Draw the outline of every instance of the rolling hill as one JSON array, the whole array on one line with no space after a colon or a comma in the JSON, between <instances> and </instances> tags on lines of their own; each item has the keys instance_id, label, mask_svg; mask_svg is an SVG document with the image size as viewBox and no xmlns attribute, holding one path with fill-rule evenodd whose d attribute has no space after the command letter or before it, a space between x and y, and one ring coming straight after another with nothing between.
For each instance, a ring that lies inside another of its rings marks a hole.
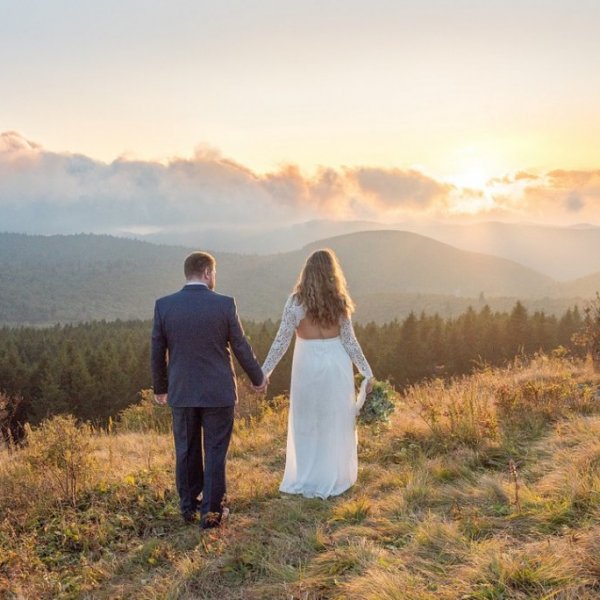
<instances>
[{"instance_id":1,"label":"rolling hill","mask_svg":"<svg viewBox=\"0 0 600 600\"><path fill-rule=\"evenodd\" d=\"M452 294L459 296L473 296L483 292L492 296L505 295L520 296L548 295L554 293L555 283L552 279L511 261L493 256L464 251L424 236L408 232L390 231L378 231L344 235L308 245L302 253L324 246L332 247L338 255L350 279L354 282L352 288L357 294L393 292Z\"/></svg>"},{"instance_id":2,"label":"rolling hill","mask_svg":"<svg viewBox=\"0 0 600 600\"><path fill-rule=\"evenodd\" d=\"M488 302L493 307L495 298L545 301L563 309L577 299L568 284L559 284L551 278L507 259L461 250L418 234L402 231L371 231L342 235L310 244L301 250L264 256L218 253L218 290L237 297L241 315L251 319L278 318L281 308L307 255L317 247L332 247L339 256L347 276L351 292L359 305L360 320L381 319L383 306L388 320L432 304L442 305L446 315L464 309L465 303ZM183 284L182 263L190 249L180 246L162 246L134 240L96 235L54 236L31 236L19 234L0 234L0 322L5 324L71 322L96 319L150 318L155 298L178 289Z\"/></svg>"},{"instance_id":3,"label":"rolling hill","mask_svg":"<svg viewBox=\"0 0 600 600\"><path fill-rule=\"evenodd\" d=\"M523 223L482 222L470 224L415 223L410 225L410 230L468 251L485 253L509 259L559 280L566 281L597 272L600 267L598 259L600 255L600 228L594 226L562 227Z\"/></svg>"},{"instance_id":4,"label":"rolling hill","mask_svg":"<svg viewBox=\"0 0 600 600\"><path fill-rule=\"evenodd\" d=\"M199 243L216 251L267 254L296 251L319 240L356 232L387 230L414 232L467 251L493 255L511 260L558 280L566 281L598 272L599 266L597 258L600 254L600 227L589 225L564 227L527 223L481 222L456 224L419 219L384 224L372 221L343 221L317 220L285 226L277 225L270 228L215 228L185 233L159 232L137 237L154 243L175 244L193 246Z\"/></svg>"},{"instance_id":5,"label":"rolling hill","mask_svg":"<svg viewBox=\"0 0 600 600\"><path fill-rule=\"evenodd\" d=\"M563 287L568 293L572 293L585 298L592 297L600 290L600 272L598 272L587 276L582 277L562 285Z\"/></svg>"}]
</instances>

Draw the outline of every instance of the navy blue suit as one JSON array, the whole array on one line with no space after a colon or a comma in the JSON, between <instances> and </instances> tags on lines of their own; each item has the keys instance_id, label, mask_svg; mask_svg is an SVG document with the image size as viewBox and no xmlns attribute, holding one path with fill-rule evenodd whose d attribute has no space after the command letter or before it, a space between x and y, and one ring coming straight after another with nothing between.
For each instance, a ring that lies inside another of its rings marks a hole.
<instances>
[{"instance_id":1,"label":"navy blue suit","mask_svg":"<svg viewBox=\"0 0 600 600\"><path fill-rule=\"evenodd\" d=\"M225 461L233 426L234 406L238 399L231 350L255 386L263 382L262 370L244 334L233 298L215 292L200 284L188 285L180 291L156 300L152 337L152 369L154 394L168 393L168 402L172 410L176 457L176 480L182 514L194 513L198 507L197 498L202 491L201 513L203 525L219 522L226 490L225 475Z\"/></svg>"}]
</instances>

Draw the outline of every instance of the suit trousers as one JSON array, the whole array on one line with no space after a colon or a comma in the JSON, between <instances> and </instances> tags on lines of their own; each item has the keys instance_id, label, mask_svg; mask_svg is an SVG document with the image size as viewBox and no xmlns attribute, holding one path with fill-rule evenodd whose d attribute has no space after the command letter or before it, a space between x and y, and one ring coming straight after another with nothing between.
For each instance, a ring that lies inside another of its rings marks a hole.
<instances>
[{"instance_id":1,"label":"suit trousers","mask_svg":"<svg viewBox=\"0 0 600 600\"><path fill-rule=\"evenodd\" d=\"M226 457L233 428L234 416L234 406L229 407L171 407L176 458L176 483L182 514L192 513L200 509L203 527L220 522L226 491ZM202 492L202 501L199 507L198 497Z\"/></svg>"}]
</instances>

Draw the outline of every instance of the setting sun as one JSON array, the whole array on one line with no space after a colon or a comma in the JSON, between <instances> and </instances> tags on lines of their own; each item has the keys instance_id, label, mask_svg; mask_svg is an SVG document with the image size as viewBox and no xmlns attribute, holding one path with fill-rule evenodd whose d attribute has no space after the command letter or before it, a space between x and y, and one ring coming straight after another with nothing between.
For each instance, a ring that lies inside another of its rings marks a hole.
<instances>
[{"instance_id":1,"label":"setting sun","mask_svg":"<svg viewBox=\"0 0 600 600\"><path fill-rule=\"evenodd\" d=\"M483 167L475 165L460 172L455 175L448 178L451 182L460 187L464 188L477 189L479 190L484 188L492 175Z\"/></svg>"}]
</instances>

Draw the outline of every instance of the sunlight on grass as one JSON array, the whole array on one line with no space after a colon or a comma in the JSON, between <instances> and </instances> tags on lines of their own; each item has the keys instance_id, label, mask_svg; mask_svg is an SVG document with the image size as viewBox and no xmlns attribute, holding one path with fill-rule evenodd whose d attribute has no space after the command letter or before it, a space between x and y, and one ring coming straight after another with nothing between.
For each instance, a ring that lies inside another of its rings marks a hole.
<instances>
[{"instance_id":1,"label":"sunlight on grass","mask_svg":"<svg viewBox=\"0 0 600 600\"><path fill-rule=\"evenodd\" d=\"M334 522L360 523L368 517L372 510L370 501L366 498L356 498L358 499L348 501L342 504L338 504L333 510L333 516L331 520Z\"/></svg>"},{"instance_id":2,"label":"sunlight on grass","mask_svg":"<svg viewBox=\"0 0 600 600\"><path fill-rule=\"evenodd\" d=\"M385 428L359 428L359 482L344 495L326 501L279 494L279 486L285 461L286 400L246 411L236 423L228 468L231 517L222 530L205 532L181 522L174 487L173 440L149 405L143 405L108 432L79 428L72 422L54 420L31 432L29 446L0 454L0 586L12 591L8 598L139 598L273 600L277 599L318 600L329 598L385 600L562 598L584 600L596 597L600 588L600 410L589 394L599 380L585 365L554 356L538 357L530 362L516 361L504 370L484 370L469 378L425 383L409 389Z\"/></svg>"}]
</instances>

